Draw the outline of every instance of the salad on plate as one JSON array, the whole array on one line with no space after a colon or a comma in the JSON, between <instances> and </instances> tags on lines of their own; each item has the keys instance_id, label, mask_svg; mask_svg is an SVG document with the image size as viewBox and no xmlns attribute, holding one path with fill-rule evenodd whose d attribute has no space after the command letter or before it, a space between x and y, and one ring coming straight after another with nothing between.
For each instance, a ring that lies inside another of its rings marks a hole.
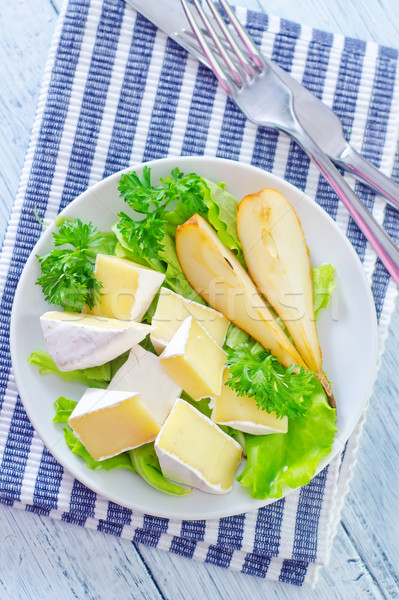
<instances>
[{"instance_id":1,"label":"salad on plate","mask_svg":"<svg viewBox=\"0 0 399 600\"><path fill-rule=\"evenodd\" d=\"M47 350L34 350L28 361L39 368L41 375L56 374L60 379L60 396L55 400L54 422L61 424L67 448L93 470L128 469L165 494L185 496L194 488L214 494L229 493L236 478L252 497L261 500L280 498L287 489L309 484L321 460L330 454L336 432L336 411L333 387L324 371L316 326L319 313L327 306L335 286L333 265L311 265L301 224L292 206L279 191L267 188L247 195L239 201L223 185L176 167L168 176L152 182L151 169L145 166L141 175L134 171L121 174L118 189L126 205L110 231L100 231L87 219L58 216L53 249L38 257L41 273L37 281L50 308L39 318ZM86 389L81 397L72 398L62 395L62 380L82 382Z\"/></svg>"}]
</instances>

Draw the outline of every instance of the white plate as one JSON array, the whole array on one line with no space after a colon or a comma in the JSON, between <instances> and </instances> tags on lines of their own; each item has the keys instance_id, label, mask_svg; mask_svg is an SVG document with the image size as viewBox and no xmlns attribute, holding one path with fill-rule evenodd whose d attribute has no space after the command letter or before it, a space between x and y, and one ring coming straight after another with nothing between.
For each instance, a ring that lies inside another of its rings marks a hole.
<instances>
[{"instance_id":1,"label":"white plate","mask_svg":"<svg viewBox=\"0 0 399 600\"><path fill-rule=\"evenodd\" d=\"M332 382L337 404L337 423L338 431L332 452L320 465L319 471L342 449L360 417L370 394L375 372L377 349L377 330L374 303L361 263L349 242L326 213L299 190L269 173L253 167L222 159L190 157L157 160L146 164L151 167L152 181L167 175L176 166L186 173L195 172L212 180L226 182L228 191L239 198L267 187L275 188L284 194L294 207L301 221L310 251L311 264L315 266L327 262L335 265L337 285L329 308L321 313L318 325L324 368ZM45 348L39 321L40 315L49 309L36 282L39 275L39 267L35 256L44 254L53 247L51 225L46 230L34 249L24 269L16 292L11 321L11 356L18 389L29 418L44 443L57 460L79 480L88 487L112 501L128 508L163 517L191 519L216 518L244 512L263 506L269 502L252 499L247 490L236 482L231 493L224 495L211 495L195 490L189 496L177 497L165 495L152 488L130 471L119 469L109 472L88 470L80 458L71 453L64 442L62 426L52 423L54 412L53 403L60 394L78 400L85 389L81 384L64 382L55 376L40 376L37 368L27 363L27 358L33 350ZM107 230L116 222L118 211L126 209L117 189L120 173L116 173L83 193L63 211L64 215L92 221L100 230ZM142 171L143 165L137 165L127 170Z\"/></svg>"}]
</instances>

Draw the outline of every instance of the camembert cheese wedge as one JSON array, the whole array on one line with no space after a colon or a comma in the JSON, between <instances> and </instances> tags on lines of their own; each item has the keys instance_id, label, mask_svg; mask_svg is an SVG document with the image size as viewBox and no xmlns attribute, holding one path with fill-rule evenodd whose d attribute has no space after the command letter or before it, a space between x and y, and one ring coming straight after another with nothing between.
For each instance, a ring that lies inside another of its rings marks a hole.
<instances>
[{"instance_id":1,"label":"camembert cheese wedge","mask_svg":"<svg viewBox=\"0 0 399 600\"><path fill-rule=\"evenodd\" d=\"M124 320L141 321L165 278L163 274L134 263L129 260L109 255L97 254L94 275L102 284L100 301L89 312L95 315Z\"/></svg>"},{"instance_id":2,"label":"camembert cheese wedge","mask_svg":"<svg viewBox=\"0 0 399 600\"><path fill-rule=\"evenodd\" d=\"M288 421L287 417L277 418L275 413L268 413L258 407L255 399L247 396L238 396L235 391L225 384L229 377L228 369L225 369L223 376L223 382L221 394L213 398L213 405L212 420L216 423L229 426L235 429L254 435L265 435L273 433L286 433L288 430Z\"/></svg>"},{"instance_id":3,"label":"camembert cheese wedge","mask_svg":"<svg viewBox=\"0 0 399 600\"><path fill-rule=\"evenodd\" d=\"M219 395L221 391L223 369L226 361L226 354L198 323L191 315L184 321L159 358L162 365L173 379L195 400L210 396Z\"/></svg>"},{"instance_id":4,"label":"camembert cheese wedge","mask_svg":"<svg viewBox=\"0 0 399 600\"><path fill-rule=\"evenodd\" d=\"M196 320L214 340L219 346L223 346L229 324L229 321L219 312L209 307L187 299L175 293L167 288L162 287L160 293L156 310L151 323L154 328L150 337L156 351L160 354L168 344L186 318L193 316Z\"/></svg>"},{"instance_id":5,"label":"camembert cheese wedge","mask_svg":"<svg viewBox=\"0 0 399 600\"><path fill-rule=\"evenodd\" d=\"M175 482L195 487L204 491L217 494L227 493L231 490L234 478L241 459L242 449L238 443L225 433L207 417L184 400L178 399L155 441L155 449L160 463L161 469L165 477Z\"/></svg>"},{"instance_id":6,"label":"camembert cheese wedge","mask_svg":"<svg viewBox=\"0 0 399 600\"><path fill-rule=\"evenodd\" d=\"M76 369L82 369L100 365L113 359L127 351L144 339L151 330L151 326L134 322L99 317L82 313L66 312L54 312L46 312L40 317L40 321L45 341L51 357L61 371L68 371Z\"/></svg>"},{"instance_id":7,"label":"camembert cheese wedge","mask_svg":"<svg viewBox=\"0 0 399 600\"><path fill-rule=\"evenodd\" d=\"M146 405L157 422L162 425L170 412L177 398L180 396L182 389L168 374L162 366L158 357L137 344L130 352L128 359L116 373L108 386L108 390L117 390L135 392L139 394L141 399Z\"/></svg>"},{"instance_id":8,"label":"camembert cheese wedge","mask_svg":"<svg viewBox=\"0 0 399 600\"><path fill-rule=\"evenodd\" d=\"M138 394L133 394L129 392L111 391L101 389L89 388L78 403L68 421L74 433L95 460L102 460L106 459L154 440L160 430L160 426Z\"/></svg>"}]
</instances>

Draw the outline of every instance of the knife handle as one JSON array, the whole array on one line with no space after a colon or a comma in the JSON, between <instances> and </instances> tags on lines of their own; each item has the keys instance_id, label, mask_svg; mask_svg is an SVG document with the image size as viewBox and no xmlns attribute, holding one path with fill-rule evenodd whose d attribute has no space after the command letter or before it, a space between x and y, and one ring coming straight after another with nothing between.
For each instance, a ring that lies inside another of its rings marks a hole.
<instances>
[{"instance_id":1,"label":"knife handle","mask_svg":"<svg viewBox=\"0 0 399 600\"><path fill-rule=\"evenodd\" d=\"M321 172L340 198L359 227L376 252L397 285L399 285L399 249L356 195L337 169L331 161L304 129L297 124L296 131L291 133Z\"/></svg>"},{"instance_id":2,"label":"knife handle","mask_svg":"<svg viewBox=\"0 0 399 600\"><path fill-rule=\"evenodd\" d=\"M391 179L385 175L377 168L369 162L353 148L348 145L344 151L334 162L347 171L353 174L359 179L363 181L378 194L384 197L389 204L399 210L399 185Z\"/></svg>"}]
</instances>

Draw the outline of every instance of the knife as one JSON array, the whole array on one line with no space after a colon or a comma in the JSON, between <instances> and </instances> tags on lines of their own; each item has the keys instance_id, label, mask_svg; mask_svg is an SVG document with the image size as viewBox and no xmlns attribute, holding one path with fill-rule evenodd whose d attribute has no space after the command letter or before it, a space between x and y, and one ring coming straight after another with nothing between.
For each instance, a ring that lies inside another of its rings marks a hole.
<instances>
[{"instance_id":1,"label":"knife","mask_svg":"<svg viewBox=\"0 0 399 600\"><path fill-rule=\"evenodd\" d=\"M277 65L273 63L275 69L283 81L291 90L295 98L295 109L296 115L301 124L323 151L338 165L365 183L378 194L383 196L390 205L399 209L399 185L389 178L357 152L345 139L339 118L320 100ZM204 64L210 67L194 35L188 22L183 9L177 0L124 0L128 4L154 24L176 42L197 58Z\"/></svg>"}]
</instances>

